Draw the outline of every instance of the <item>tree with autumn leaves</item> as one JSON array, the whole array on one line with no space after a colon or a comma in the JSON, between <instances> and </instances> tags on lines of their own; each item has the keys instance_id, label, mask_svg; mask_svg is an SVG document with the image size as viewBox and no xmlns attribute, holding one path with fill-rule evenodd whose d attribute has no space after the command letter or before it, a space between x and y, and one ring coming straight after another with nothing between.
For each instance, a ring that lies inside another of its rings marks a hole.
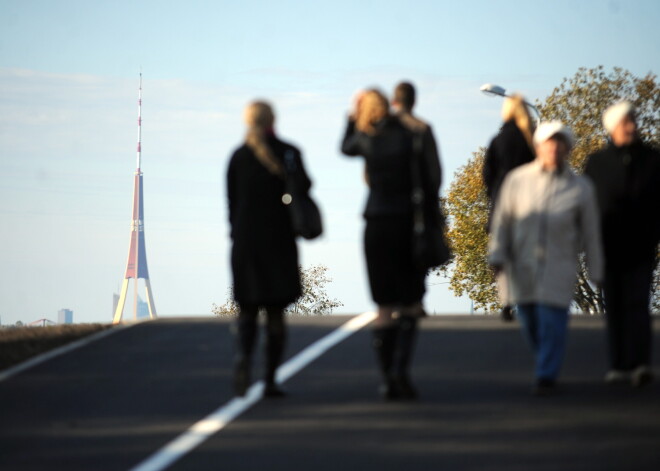
<instances>
[{"instance_id":1,"label":"tree with autumn leaves","mask_svg":"<svg viewBox=\"0 0 660 471\"><path fill-rule=\"evenodd\" d=\"M647 143L660 148L660 85L655 75L650 73L643 77L636 77L624 69L616 68L608 72L602 66L591 69L580 68L573 77L564 79L544 101L536 104L544 121L558 119L570 126L576 136L576 142L571 154L570 164L576 172L582 173L588 155L605 146L607 136L602 126L601 117L604 110L614 102L625 99L633 103L637 111L640 134ZM488 215L488 200L481 176L486 148L479 148L465 165L458 170L442 203L448 222L448 239L454 254L453 264L440 270L450 279L450 287L456 295L468 295L473 301L476 309L494 311L500 308L493 275L487 263L487 248L488 236L485 229ZM575 302L580 310L591 313L604 311L601 293L587 282L586 271L582 263L576 287ZM660 311L660 268L655 271L652 305L653 310Z\"/></svg>"},{"instance_id":2,"label":"tree with autumn leaves","mask_svg":"<svg viewBox=\"0 0 660 471\"><path fill-rule=\"evenodd\" d=\"M486 228L488 218L489 202L482 178L482 171L485 155L485 148L480 148L456 174L445 197L441 201L448 222L447 239L453 254L452 263L439 269L441 274L449 277L449 287L458 296L467 295L474 303L474 308L488 311L499 309L497 291L492 272L486 260L488 240Z\"/></svg>"}]
</instances>

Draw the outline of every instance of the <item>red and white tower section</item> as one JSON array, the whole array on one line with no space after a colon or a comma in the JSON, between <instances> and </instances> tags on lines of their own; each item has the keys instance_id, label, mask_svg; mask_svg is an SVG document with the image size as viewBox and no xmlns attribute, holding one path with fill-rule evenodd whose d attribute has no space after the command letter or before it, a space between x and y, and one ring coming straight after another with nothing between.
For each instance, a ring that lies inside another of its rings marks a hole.
<instances>
[{"instance_id":1,"label":"red and white tower section","mask_svg":"<svg viewBox=\"0 0 660 471\"><path fill-rule=\"evenodd\" d=\"M142 76L140 72L140 81L138 97L138 128L137 151L137 166L134 176L133 205L128 258L119 300L113 318L113 324L121 323L130 280L134 280L133 318L137 320L138 296L138 279L144 279L149 316L152 319L157 317L148 271L144 230L143 187L143 175L141 171L141 134Z\"/></svg>"}]
</instances>

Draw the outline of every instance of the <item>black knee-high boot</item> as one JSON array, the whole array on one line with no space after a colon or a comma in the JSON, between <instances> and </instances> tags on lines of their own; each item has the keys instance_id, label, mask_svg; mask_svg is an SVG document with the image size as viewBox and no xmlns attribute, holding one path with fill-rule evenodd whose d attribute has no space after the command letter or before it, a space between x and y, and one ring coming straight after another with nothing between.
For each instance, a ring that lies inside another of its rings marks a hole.
<instances>
[{"instance_id":1,"label":"black knee-high boot","mask_svg":"<svg viewBox=\"0 0 660 471\"><path fill-rule=\"evenodd\" d=\"M394 382L396 386L397 392L401 399L416 399L418 395L416 390L412 384L410 379L409 370L415 345L417 333L417 318L403 315L398 321L398 334L394 358L393 373Z\"/></svg>"},{"instance_id":2,"label":"black knee-high boot","mask_svg":"<svg viewBox=\"0 0 660 471\"><path fill-rule=\"evenodd\" d=\"M234 363L234 393L239 396L244 396L250 384L250 373L252 360L252 356L258 332L257 325L257 316L252 313L246 314L241 313L236 322L236 353Z\"/></svg>"},{"instance_id":3,"label":"black knee-high boot","mask_svg":"<svg viewBox=\"0 0 660 471\"><path fill-rule=\"evenodd\" d=\"M285 394L278 386L275 379L276 372L281 362L284 352L286 341L286 327L284 322L282 309L272 309L268 308L267 313L268 319L266 333L265 356L265 381L264 396L269 397L283 397Z\"/></svg>"},{"instance_id":4,"label":"black knee-high boot","mask_svg":"<svg viewBox=\"0 0 660 471\"><path fill-rule=\"evenodd\" d=\"M380 388L380 392L384 399L396 399L398 395L393 379L393 370L394 351L396 342L398 326L395 325L391 326L373 328L373 338L372 343L383 378L383 383Z\"/></svg>"}]
</instances>

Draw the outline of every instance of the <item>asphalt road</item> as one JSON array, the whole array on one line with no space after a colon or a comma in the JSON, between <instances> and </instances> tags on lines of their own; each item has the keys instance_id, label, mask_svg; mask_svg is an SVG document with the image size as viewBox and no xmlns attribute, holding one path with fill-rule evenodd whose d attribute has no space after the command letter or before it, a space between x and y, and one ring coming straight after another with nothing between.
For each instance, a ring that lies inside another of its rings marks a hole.
<instances>
[{"instance_id":1,"label":"asphalt road","mask_svg":"<svg viewBox=\"0 0 660 471\"><path fill-rule=\"evenodd\" d=\"M539 399L530 395L532 359L515 324L502 324L497 318L437 316L424 320L412 373L423 397L416 403L384 403L375 395L378 382L368 329L361 329L308 366L284 384L290 396L280 400L263 400L168 468L172 470L336 470L559 470L660 470L660 381L640 391L624 385L613 387L601 383L606 367L602 319L573 318L559 395ZM219 319L164 319L136 325L41 364L0 382L0 470L129 470L194 424L231 399L230 384L232 341L228 323ZM344 316L293 319L290 324L289 358L347 321ZM655 345L660 345L660 324L656 320ZM660 364L656 348L655 365Z\"/></svg>"}]
</instances>

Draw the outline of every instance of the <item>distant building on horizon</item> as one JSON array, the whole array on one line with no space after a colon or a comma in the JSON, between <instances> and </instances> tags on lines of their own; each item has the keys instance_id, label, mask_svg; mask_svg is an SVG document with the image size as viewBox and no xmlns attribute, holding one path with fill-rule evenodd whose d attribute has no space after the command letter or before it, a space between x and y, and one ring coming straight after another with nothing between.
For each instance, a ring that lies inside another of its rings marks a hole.
<instances>
[{"instance_id":1,"label":"distant building on horizon","mask_svg":"<svg viewBox=\"0 0 660 471\"><path fill-rule=\"evenodd\" d=\"M137 303L137 311L136 315L137 319L150 318L149 310L149 306L147 302L143 301L141 297L138 296ZM115 313L120 299L120 295L116 293L113 293L113 308L112 312Z\"/></svg>"},{"instance_id":2,"label":"distant building on horizon","mask_svg":"<svg viewBox=\"0 0 660 471\"><path fill-rule=\"evenodd\" d=\"M73 322L73 311L69 309L64 309L64 308L58 311L58 324L72 324Z\"/></svg>"},{"instance_id":3,"label":"distant building on horizon","mask_svg":"<svg viewBox=\"0 0 660 471\"><path fill-rule=\"evenodd\" d=\"M144 301L138 296L137 317L139 319L148 318L150 317L149 312L149 307L148 303Z\"/></svg>"}]
</instances>

